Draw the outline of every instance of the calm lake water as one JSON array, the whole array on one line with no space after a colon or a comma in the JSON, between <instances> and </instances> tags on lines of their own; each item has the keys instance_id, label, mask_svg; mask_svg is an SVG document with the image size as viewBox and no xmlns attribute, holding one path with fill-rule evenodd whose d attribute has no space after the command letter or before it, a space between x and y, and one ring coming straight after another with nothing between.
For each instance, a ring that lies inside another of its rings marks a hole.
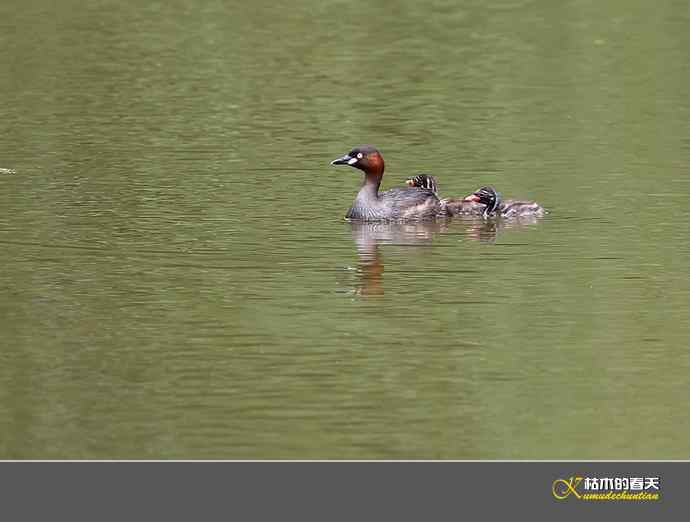
<instances>
[{"instance_id":1,"label":"calm lake water","mask_svg":"<svg viewBox=\"0 0 690 522\"><path fill-rule=\"evenodd\" d=\"M0 169L0 197L0 458L256 458L625 459L690 458L690 202L690 67L690 12L683 1L569 1L363 2L309 1L283 6L270 2L16 1L0 2ZM427 171L437 176L442 195L464 195L484 184L495 184L505 196L537 200L551 212L537 223L509 226L461 219L429 225L352 225L342 219L362 181L357 170L329 167L329 161L361 143L375 143L386 159L385 187L399 185L409 175Z\"/></svg>"}]
</instances>

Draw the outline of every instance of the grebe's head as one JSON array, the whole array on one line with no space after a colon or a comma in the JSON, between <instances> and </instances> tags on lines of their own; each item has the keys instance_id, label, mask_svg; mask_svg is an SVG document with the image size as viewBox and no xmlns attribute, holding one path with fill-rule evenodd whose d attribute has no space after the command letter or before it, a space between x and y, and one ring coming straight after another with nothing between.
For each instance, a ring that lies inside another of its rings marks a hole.
<instances>
[{"instance_id":1,"label":"grebe's head","mask_svg":"<svg viewBox=\"0 0 690 522\"><path fill-rule=\"evenodd\" d=\"M348 165L359 169L367 173L383 175L384 161L379 151L374 147L370 145L362 145L352 149L350 152L332 161L330 165Z\"/></svg>"},{"instance_id":2,"label":"grebe's head","mask_svg":"<svg viewBox=\"0 0 690 522\"><path fill-rule=\"evenodd\" d=\"M492 186L484 186L465 198L464 201L469 201L481 203L487 206L484 211L484 217L487 217L496 211L500 204L500 195Z\"/></svg>"},{"instance_id":3,"label":"grebe's head","mask_svg":"<svg viewBox=\"0 0 690 522\"><path fill-rule=\"evenodd\" d=\"M435 178L433 176L425 174L420 174L410 179L406 180L406 184L409 186L414 187L430 190L435 194L437 194L437 186Z\"/></svg>"}]
</instances>

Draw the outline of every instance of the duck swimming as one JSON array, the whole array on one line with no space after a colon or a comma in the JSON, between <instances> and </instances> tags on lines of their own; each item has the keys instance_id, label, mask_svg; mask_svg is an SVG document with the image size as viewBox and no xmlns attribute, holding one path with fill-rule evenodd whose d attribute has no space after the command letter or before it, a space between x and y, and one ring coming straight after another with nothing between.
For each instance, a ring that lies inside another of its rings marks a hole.
<instances>
[{"instance_id":1,"label":"duck swimming","mask_svg":"<svg viewBox=\"0 0 690 522\"><path fill-rule=\"evenodd\" d=\"M486 186L480 188L472 194L466 197L465 201L485 204L485 209L482 216L487 217L499 216L505 218L534 217L541 217L546 213L545 209L535 202L510 200L503 202L499 193L492 186Z\"/></svg>"},{"instance_id":2,"label":"duck swimming","mask_svg":"<svg viewBox=\"0 0 690 522\"><path fill-rule=\"evenodd\" d=\"M486 205L477 201L469 200L466 198L451 197L440 200L442 212L450 216L456 215L479 216L483 215ZM408 186L420 188L431 191L438 196L438 192L436 180L433 176L425 174L420 174L405 181Z\"/></svg>"},{"instance_id":3,"label":"duck swimming","mask_svg":"<svg viewBox=\"0 0 690 522\"><path fill-rule=\"evenodd\" d=\"M350 152L332 161L330 165L347 165L364 171L364 182L345 218L361 221L410 221L429 220L444 215L440 200L432 190L409 187L398 187L379 193L379 189L384 171L384 161L379 151L371 145L364 145L353 148Z\"/></svg>"}]
</instances>

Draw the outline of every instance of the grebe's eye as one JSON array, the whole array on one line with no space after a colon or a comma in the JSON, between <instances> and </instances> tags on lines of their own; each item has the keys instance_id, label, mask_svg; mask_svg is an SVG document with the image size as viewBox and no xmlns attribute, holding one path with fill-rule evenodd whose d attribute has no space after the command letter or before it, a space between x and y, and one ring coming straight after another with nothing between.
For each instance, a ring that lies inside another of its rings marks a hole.
<instances>
[{"instance_id":1,"label":"grebe's eye","mask_svg":"<svg viewBox=\"0 0 690 522\"><path fill-rule=\"evenodd\" d=\"M356 156L358 159L362 159L363 155L360 151L359 154L358 152Z\"/></svg>"}]
</instances>

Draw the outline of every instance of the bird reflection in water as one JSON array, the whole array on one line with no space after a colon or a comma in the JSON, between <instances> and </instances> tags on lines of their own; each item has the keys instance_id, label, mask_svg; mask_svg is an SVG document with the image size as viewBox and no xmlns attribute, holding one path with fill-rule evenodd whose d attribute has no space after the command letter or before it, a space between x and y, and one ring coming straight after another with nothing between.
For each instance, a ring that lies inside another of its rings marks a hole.
<instances>
[{"instance_id":1,"label":"bird reflection in water","mask_svg":"<svg viewBox=\"0 0 690 522\"><path fill-rule=\"evenodd\" d=\"M432 222L408 223L379 223L351 222L352 235L356 245L359 258L358 271L358 282L355 293L359 295L380 295L384 293L382 282L383 278L384 266L379 245L417 246L425 244L430 244L435 236L448 228L448 222L444 221Z\"/></svg>"},{"instance_id":2,"label":"bird reflection in water","mask_svg":"<svg viewBox=\"0 0 690 522\"><path fill-rule=\"evenodd\" d=\"M502 230L513 229L535 224L539 221L538 217L514 219L486 219L482 217L466 216L457 216L452 220L412 223L382 223L350 222L353 239L356 245L359 262L357 268L357 281L354 291L355 295L372 296L384 294L383 280L384 264L380 249L381 245L414 246L431 245L435 238L441 234L457 232L459 227L468 239L492 245Z\"/></svg>"}]
</instances>

